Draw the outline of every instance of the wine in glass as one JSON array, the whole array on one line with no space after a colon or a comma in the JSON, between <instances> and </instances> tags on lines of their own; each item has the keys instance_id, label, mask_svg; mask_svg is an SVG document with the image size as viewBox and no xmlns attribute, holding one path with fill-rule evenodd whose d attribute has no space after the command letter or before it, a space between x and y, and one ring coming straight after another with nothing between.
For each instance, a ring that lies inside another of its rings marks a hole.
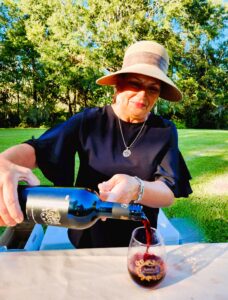
<instances>
[{"instance_id":1,"label":"wine in glass","mask_svg":"<svg viewBox=\"0 0 228 300\"><path fill-rule=\"evenodd\" d=\"M162 237L156 229L149 226L148 228L144 223L145 227L139 227L134 230L132 234L128 250L128 270L131 277L136 283L144 287L151 288L156 286L162 281L166 274L166 253L164 243Z\"/></svg>"}]
</instances>

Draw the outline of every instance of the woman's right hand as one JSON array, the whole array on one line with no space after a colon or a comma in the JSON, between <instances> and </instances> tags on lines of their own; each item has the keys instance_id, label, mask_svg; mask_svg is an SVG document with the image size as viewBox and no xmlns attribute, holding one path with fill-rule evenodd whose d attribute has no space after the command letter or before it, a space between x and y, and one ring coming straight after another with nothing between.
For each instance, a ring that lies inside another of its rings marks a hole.
<instances>
[{"instance_id":1,"label":"woman's right hand","mask_svg":"<svg viewBox=\"0 0 228 300\"><path fill-rule=\"evenodd\" d=\"M17 187L19 181L24 181L31 185L39 185L40 183L37 177L32 173L31 169L17 165L11 162L3 157L0 157L0 226L14 226L18 223L21 223L23 220L23 214L20 208L18 198Z\"/></svg>"}]
</instances>

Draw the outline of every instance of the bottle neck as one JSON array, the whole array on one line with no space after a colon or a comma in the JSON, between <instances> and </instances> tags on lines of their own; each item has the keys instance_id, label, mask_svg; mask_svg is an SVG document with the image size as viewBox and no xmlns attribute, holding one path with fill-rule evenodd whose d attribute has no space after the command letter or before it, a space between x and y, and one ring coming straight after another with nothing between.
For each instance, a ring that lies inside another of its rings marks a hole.
<instances>
[{"instance_id":1,"label":"bottle neck","mask_svg":"<svg viewBox=\"0 0 228 300\"><path fill-rule=\"evenodd\" d=\"M99 204L98 211L99 217L104 217L116 219L134 220L137 221L144 219L145 215L143 211L142 210L142 205L130 204L114 203L110 202L106 202L100 201Z\"/></svg>"}]
</instances>

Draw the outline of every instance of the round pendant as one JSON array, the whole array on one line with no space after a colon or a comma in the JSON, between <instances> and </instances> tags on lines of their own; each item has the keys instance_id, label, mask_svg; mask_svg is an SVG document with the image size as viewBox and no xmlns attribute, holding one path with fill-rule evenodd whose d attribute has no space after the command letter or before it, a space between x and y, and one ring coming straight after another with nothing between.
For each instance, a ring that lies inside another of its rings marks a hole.
<instances>
[{"instance_id":1,"label":"round pendant","mask_svg":"<svg viewBox=\"0 0 228 300\"><path fill-rule=\"evenodd\" d=\"M131 154L131 153L130 149L125 149L123 152L123 156L125 157L129 157Z\"/></svg>"}]
</instances>

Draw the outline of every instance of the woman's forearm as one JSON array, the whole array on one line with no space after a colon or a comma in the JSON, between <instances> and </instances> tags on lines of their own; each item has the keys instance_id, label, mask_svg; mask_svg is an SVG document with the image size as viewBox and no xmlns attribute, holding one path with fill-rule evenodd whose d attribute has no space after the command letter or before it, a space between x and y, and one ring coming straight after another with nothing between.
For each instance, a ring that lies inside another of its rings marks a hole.
<instances>
[{"instance_id":1,"label":"woman's forearm","mask_svg":"<svg viewBox=\"0 0 228 300\"><path fill-rule=\"evenodd\" d=\"M144 185L144 193L142 199L140 203L146 206L155 208L164 207L170 206L173 202L174 198L174 194L173 193L170 189L164 182L158 180L153 182L143 181Z\"/></svg>"},{"instance_id":2,"label":"woman's forearm","mask_svg":"<svg viewBox=\"0 0 228 300\"><path fill-rule=\"evenodd\" d=\"M152 182L146 181L142 181L134 176L130 176L125 174L115 174L109 181L103 182L98 185L100 197L103 201L108 201L115 202L126 203L126 204L138 199L140 191L140 180L144 186L144 190L142 198L139 203L152 208L161 207L165 207L171 205L174 199L174 194L166 184L159 180Z\"/></svg>"},{"instance_id":3,"label":"woman's forearm","mask_svg":"<svg viewBox=\"0 0 228 300\"><path fill-rule=\"evenodd\" d=\"M9 148L0 154L0 161L2 157L3 161L5 159L17 165L19 165L27 168L32 169L36 167L36 160L35 151L33 147L27 144L20 144Z\"/></svg>"}]
</instances>

